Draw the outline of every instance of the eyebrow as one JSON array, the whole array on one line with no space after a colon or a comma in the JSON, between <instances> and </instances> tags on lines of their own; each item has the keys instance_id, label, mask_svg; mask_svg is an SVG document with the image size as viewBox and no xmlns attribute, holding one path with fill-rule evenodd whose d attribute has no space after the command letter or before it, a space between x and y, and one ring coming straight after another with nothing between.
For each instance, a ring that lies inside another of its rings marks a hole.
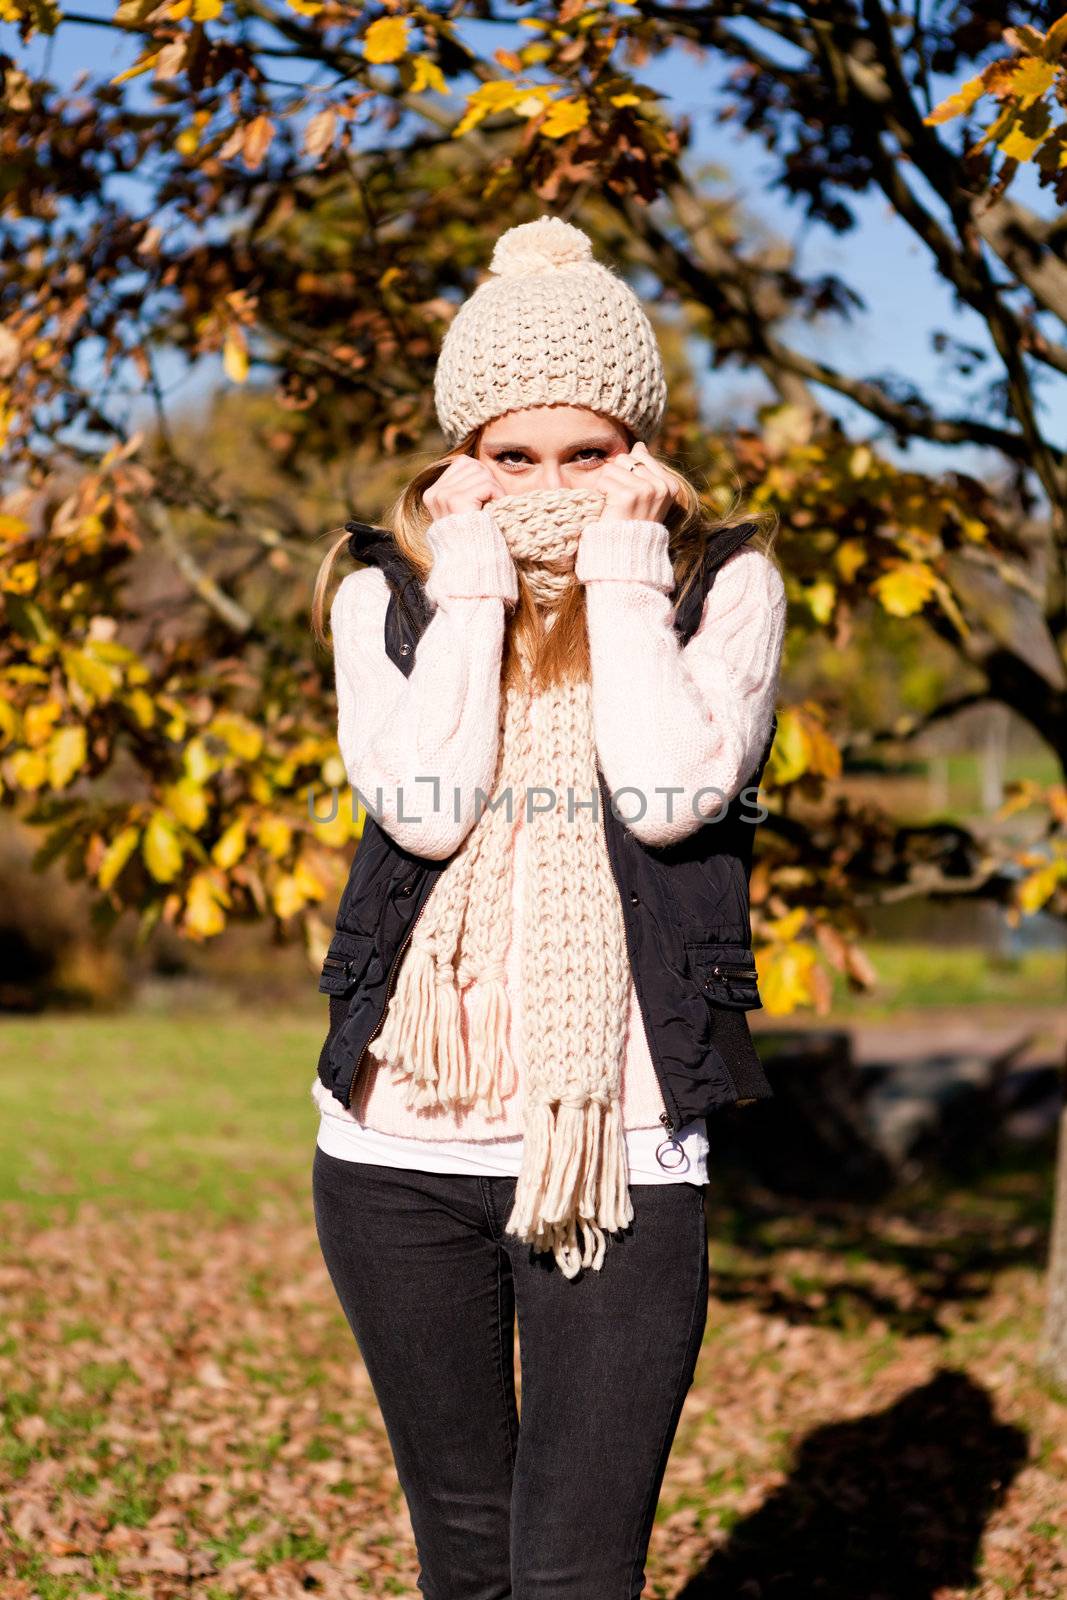
<instances>
[{"instance_id":1,"label":"eyebrow","mask_svg":"<svg viewBox=\"0 0 1067 1600\"><path fill-rule=\"evenodd\" d=\"M572 450L595 447L608 449L615 441L613 436L591 436L580 440L572 442L567 448ZM493 440L486 448L493 450L531 451L532 447L526 443Z\"/></svg>"}]
</instances>

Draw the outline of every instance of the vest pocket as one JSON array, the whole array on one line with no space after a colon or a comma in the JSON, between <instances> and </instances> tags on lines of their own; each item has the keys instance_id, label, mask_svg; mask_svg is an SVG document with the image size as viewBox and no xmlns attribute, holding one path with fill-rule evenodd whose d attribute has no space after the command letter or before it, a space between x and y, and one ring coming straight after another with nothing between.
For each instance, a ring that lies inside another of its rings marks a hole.
<instances>
[{"instance_id":1,"label":"vest pocket","mask_svg":"<svg viewBox=\"0 0 1067 1600\"><path fill-rule=\"evenodd\" d=\"M318 988L319 992L334 996L345 995L355 988L364 976L372 955L374 942L371 937L351 934L337 929L332 937L327 954L323 962Z\"/></svg>"},{"instance_id":2,"label":"vest pocket","mask_svg":"<svg viewBox=\"0 0 1067 1600\"><path fill-rule=\"evenodd\" d=\"M758 1009L763 1005L759 995L755 962L751 948L744 945L685 938L684 943L690 972L702 988L708 1000L715 1005L738 1010Z\"/></svg>"}]
</instances>

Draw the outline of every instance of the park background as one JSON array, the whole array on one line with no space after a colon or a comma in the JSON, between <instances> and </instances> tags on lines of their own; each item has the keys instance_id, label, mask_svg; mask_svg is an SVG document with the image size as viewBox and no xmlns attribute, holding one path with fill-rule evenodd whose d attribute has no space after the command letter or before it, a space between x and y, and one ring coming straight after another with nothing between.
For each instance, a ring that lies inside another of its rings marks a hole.
<instances>
[{"instance_id":1,"label":"park background","mask_svg":"<svg viewBox=\"0 0 1067 1600\"><path fill-rule=\"evenodd\" d=\"M877 4L341 6L200 0L62 8L5 0L0 404L4 433L1 680L0 1295L0 1570L13 1597L416 1594L413 1544L379 1415L316 1249L308 1188L316 1119L308 1091L327 1018L315 984L359 823L312 824L307 798L345 783L333 736L332 661L312 644L308 613L316 565L346 517L380 521L413 468L439 452L429 385L440 336L506 226L548 213L575 220L646 298L668 365L670 413L663 447L724 510L736 495L776 514L791 620L752 891L763 1010L751 1019L777 1101L712 1128L709 1330L656 1517L649 1595L921 1600L1062 1594L1067 1466L1067 1239L1053 1225L1064 1060L1065 668L1064 26L1055 7L936 5L898 16Z\"/></svg>"}]
</instances>

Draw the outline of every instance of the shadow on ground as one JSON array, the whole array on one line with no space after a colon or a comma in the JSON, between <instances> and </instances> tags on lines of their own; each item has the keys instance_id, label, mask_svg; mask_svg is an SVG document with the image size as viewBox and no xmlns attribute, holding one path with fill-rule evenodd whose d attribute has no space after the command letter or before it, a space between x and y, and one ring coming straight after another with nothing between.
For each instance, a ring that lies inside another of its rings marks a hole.
<instances>
[{"instance_id":1,"label":"shadow on ground","mask_svg":"<svg viewBox=\"0 0 1067 1600\"><path fill-rule=\"evenodd\" d=\"M996 1420L988 1393L963 1373L942 1367L927 1384L914 1389L884 1411L815 1429L799 1446L789 1478L755 1513L734 1525L728 1542L686 1585L676 1600L874 1600L927 1600L947 1589L965 1589L976 1581L976 1564L985 1526L1027 1458L1027 1437L1019 1428Z\"/></svg>"}]
</instances>

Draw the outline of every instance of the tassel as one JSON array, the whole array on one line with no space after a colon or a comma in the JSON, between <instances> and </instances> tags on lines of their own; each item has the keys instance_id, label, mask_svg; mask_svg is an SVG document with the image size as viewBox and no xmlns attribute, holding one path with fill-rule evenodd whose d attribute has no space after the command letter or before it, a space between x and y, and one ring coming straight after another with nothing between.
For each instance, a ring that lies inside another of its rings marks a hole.
<instances>
[{"instance_id":1,"label":"tassel","mask_svg":"<svg viewBox=\"0 0 1067 1600\"><path fill-rule=\"evenodd\" d=\"M620 1104L605 1105L595 1099L580 1107L561 1103L553 1116L551 1106L541 1101L527 1106L527 1131L523 1162L506 1231L543 1250L551 1250L563 1274L572 1279L583 1265L601 1271L606 1249L606 1233L625 1227L634 1217ZM583 1245L578 1245L577 1228L581 1224Z\"/></svg>"},{"instance_id":2,"label":"tassel","mask_svg":"<svg viewBox=\"0 0 1067 1600\"><path fill-rule=\"evenodd\" d=\"M526 1102L522 1163L516 1186L512 1209L505 1230L526 1242L535 1242L538 1216L548 1163L553 1121L551 1107L545 1102Z\"/></svg>"},{"instance_id":3,"label":"tassel","mask_svg":"<svg viewBox=\"0 0 1067 1600\"><path fill-rule=\"evenodd\" d=\"M451 1109L469 1103L468 1065L467 1054L462 1032L459 994L454 984L451 965L446 963L438 967L435 991L435 1056L441 1073L440 1098L441 1104Z\"/></svg>"},{"instance_id":4,"label":"tassel","mask_svg":"<svg viewBox=\"0 0 1067 1600\"><path fill-rule=\"evenodd\" d=\"M603 1152L600 1187L596 1215L602 1225L612 1231L627 1226L634 1214L627 1180L628 1168L620 1102L616 1101L607 1111L603 1132Z\"/></svg>"},{"instance_id":5,"label":"tassel","mask_svg":"<svg viewBox=\"0 0 1067 1600\"><path fill-rule=\"evenodd\" d=\"M573 1217L576 1206L585 1136L586 1107L563 1103L559 1105L551 1138L550 1160L542 1205L542 1215L548 1222L559 1222Z\"/></svg>"},{"instance_id":6,"label":"tassel","mask_svg":"<svg viewBox=\"0 0 1067 1600\"><path fill-rule=\"evenodd\" d=\"M471 1090L475 1098L484 1104L489 1119L503 1114L501 1095L513 1093L518 1083L517 1068L510 1050L508 1035L510 1005L503 977L493 976L473 982L465 992L464 1004L468 1021L468 1037L471 1057L478 1063L476 1080Z\"/></svg>"},{"instance_id":7,"label":"tassel","mask_svg":"<svg viewBox=\"0 0 1067 1600\"><path fill-rule=\"evenodd\" d=\"M395 1081L412 1080L413 1093L418 1090L418 1104L437 1103L436 1090L430 1102L421 1091L436 1084L438 1074L434 1051L434 1035L436 1023L435 959L428 948L411 946L402 965L397 986L389 1006L385 1026L368 1047L369 1053L382 1061L388 1061ZM414 1100L409 1096L406 1104L410 1107Z\"/></svg>"}]
</instances>

